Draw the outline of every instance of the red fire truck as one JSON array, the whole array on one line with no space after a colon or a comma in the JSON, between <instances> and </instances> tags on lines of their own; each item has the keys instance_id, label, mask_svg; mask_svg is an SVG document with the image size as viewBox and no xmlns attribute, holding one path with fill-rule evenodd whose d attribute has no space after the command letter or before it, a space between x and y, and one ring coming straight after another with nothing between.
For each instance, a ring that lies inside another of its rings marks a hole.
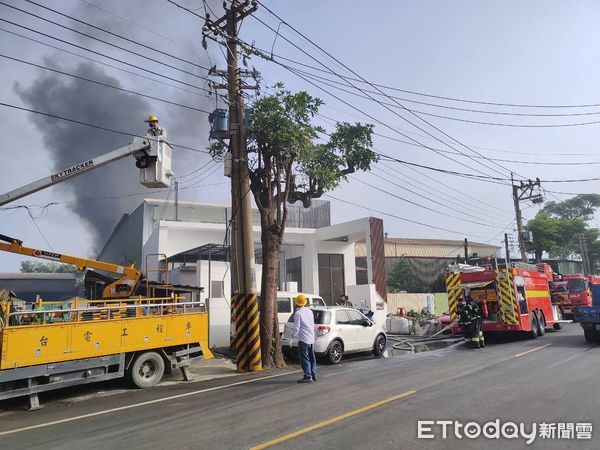
<instances>
[{"instance_id":1,"label":"red fire truck","mask_svg":"<svg viewBox=\"0 0 600 450\"><path fill-rule=\"evenodd\" d=\"M484 319L483 332L525 332L533 339L544 334L547 327L562 328L562 315L558 306L552 304L548 283L554 279L551 267L546 264L511 263L507 269L488 269L470 266L451 266L446 276L446 286L448 294L450 315L453 320L457 319L457 307L460 299L468 294L480 305Z\"/></svg>"},{"instance_id":2,"label":"red fire truck","mask_svg":"<svg viewBox=\"0 0 600 450\"><path fill-rule=\"evenodd\" d=\"M582 274L573 274L571 275L563 275L563 280L567 282L569 294L569 302L563 306L563 314L574 314L574 308L580 306L593 306L592 293L592 285L600 285L600 276L585 276Z\"/></svg>"}]
</instances>

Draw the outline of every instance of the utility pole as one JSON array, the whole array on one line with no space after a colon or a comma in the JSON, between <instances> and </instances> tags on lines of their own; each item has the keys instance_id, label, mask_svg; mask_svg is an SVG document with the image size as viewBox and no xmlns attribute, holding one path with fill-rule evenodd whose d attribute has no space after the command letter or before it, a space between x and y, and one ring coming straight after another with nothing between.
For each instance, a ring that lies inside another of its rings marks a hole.
<instances>
[{"instance_id":1,"label":"utility pole","mask_svg":"<svg viewBox=\"0 0 600 450\"><path fill-rule=\"evenodd\" d=\"M205 38L211 33L226 38L227 60L227 85L212 85L216 88L227 88L229 104L229 149L231 153L232 169L231 175L232 211L231 221L232 227L232 305L236 322L236 336L233 343L235 347L237 370L241 372L262 371L258 303L257 297L250 185L249 181L245 123L245 111L242 90L247 87L242 84L238 67L238 43L237 34L238 22L257 10L257 3L245 1L241 3L237 0L233 0L223 17L213 21L207 14L204 30ZM212 70L211 73L220 74L225 72Z\"/></svg>"},{"instance_id":2,"label":"utility pole","mask_svg":"<svg viewBox=\"0 0 600 450\"><path fill-rule=\"evenodd\" d=\"M525 247L525 242L523 236L523 228L522 217L520 207L520 202L523 201L530 200L534 203L539 203L543 202L543 196L539 193L540 183L540 179L537 177L535 181L529 180L526 182L520 181L519 184L515 184L513 173L511 171L511 178L512 194L515 212L515 216L517 225L519 250L520 250L522 261L527 262L528 260ZM538 191L534 194L534 188L538 187Z\"/></svg>"},{"instance_id":3,"label":"utility pole","mask_svg":"<svg viewBox=\"0 0 600 450\"><path fill-rule=\"evenodd\" d=\"M584 275L589 275L592 273L587 246L587 240L584 234L582 232L579 237L580 248L583 266Z\"/></svg>"},{"instance_id":4,"label":"utility pole","mask_svg":"<svg viewBox=\"0 0 600 450\"><path fill-rule=\"evenodd\" d=\"M465 264L468 264L468 240L466 237L464 240L464 252Z\"/></svg>"}]
</instances>

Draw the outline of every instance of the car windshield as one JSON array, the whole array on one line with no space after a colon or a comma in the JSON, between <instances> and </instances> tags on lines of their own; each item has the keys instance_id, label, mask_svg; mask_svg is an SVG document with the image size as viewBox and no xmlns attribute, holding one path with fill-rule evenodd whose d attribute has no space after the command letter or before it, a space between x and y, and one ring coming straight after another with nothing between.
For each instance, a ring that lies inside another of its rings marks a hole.
<instances>
[{"instance_id":1,"label":"car windshield","mask_svg":"<svg viewBox=\"0 0 600 450\"><path fill-rule=\"evenodd\" d=\"M582 292L586 290L586 284L585 280L581 279L569 279L568 282L569 291L572 293L577 293Z\"/></svg>"},{"instance_id":2,"label":"car windshield","mask_svg":"<svg viewBox=\"0 0 600 450\"><path fill-rule=\"evenodd\" d=\"M314 317L314 321L316 325L329 324L331 320L331 313L330 311L322 310L312 310ZM294 320L294 314L293 314L289 317L288 322L293 322Z\"/></svg>"}]
</instances>

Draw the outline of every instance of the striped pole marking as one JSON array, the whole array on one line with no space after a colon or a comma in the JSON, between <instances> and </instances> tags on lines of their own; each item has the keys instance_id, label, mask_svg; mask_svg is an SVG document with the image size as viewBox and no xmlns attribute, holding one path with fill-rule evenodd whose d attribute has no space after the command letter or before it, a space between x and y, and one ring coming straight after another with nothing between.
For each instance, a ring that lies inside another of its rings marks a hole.
<instances>
[{"instance_id":1,"label":"striped pole marking","mask_svg":"<svg viewBox=\"0 0 600 450\"><path fill-rule=\"evenodd\" d=\"M448 294L449 310L452 321L457 319L456 312L460 295L461 295L460 282L460 274L447 274L445 278L446 286Z\"/></svg>"},{"instance_id":2,"label":"striped pole marking","mask_svg":"<svg viewBox=\"0 0 600 450\"><path fill-rule=\"evenodd\" d=\"M236 326L236 344L237 370L241 372L253 372L262 370L262 365L260 345L260 335L259 312L258 302L256 293L252 293L245 296L241 295L238 299L238 310Z\"/></svg>"}]
</instances>

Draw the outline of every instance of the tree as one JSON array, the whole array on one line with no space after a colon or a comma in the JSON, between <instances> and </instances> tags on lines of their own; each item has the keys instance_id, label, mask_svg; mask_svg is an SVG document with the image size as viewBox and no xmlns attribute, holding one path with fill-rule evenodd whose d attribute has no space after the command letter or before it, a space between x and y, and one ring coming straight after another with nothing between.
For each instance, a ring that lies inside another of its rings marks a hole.
<instances>
[{"instance_id":1,"label":"tree","mask_svg":"<svg viewBox=\"0 0 600 450\"><path fill-rule=\"evenodd\" d=\"M413 275L411 273L405 258L400 258L394 265L388 276L388 288L391 293L397 293L402 291L414 293L417 292L423 292L423 284Z\"/></svg>"},{"instance_id":2,"label":"tree","mask_svg":"<svg viewBox=\"0 0 600 450\"><path fill-rule=\"evenodd\" d=\"M261 220L261 238L263 257L260 312L261 334L261 349L264 367L284 365L278 328L276 295L278 286L279 256L287 219L288 203L301 201L304 207L309 207L312 200L335 188L350 174L356 171L367 171L378 158L372 149L373 125L356 123L338 123L326 142L319 141L325 130L311 123L323 101L311 96L306 92L291 93L278 83L273 94L256 100L252 106L252 120L247 129L248 158L250 186ZM209 148L214 158L221 157L227 149L224 141L218 141Z\"/></svg>"},{"instance_id":3,"label":"tree","mask_svg":"<svg viewBox=\"0 0 600 450\"><path fill-rule=\"evenodd\" d=\"M574 254L580 255L578 236L583 233L587 239L592 267L595 267L595 262L600 260L596 250L600 246L596 245L599 233L597 229L589 227L588 222L593 218L595 211L600 205L600 195L594 194L582 194L560 202L549 202L537 213L535 217L527 222L526 229L533 232L533 242L527 244L527 250L535 253L537 262L541 261L542 255L545 251L552 257L566 258Z\"/></svg>"},{"instance_id":4,"label":"tree","mask_svg":"<svg viewBox=\"0 0 600 450\"><path fill-rule=\"evenodd\" d=\"M51 262L44 262L22 261L20 267L21 273L71 273L75 275L76 284L79 289L83 286L84 272L79 271L76 267L71 265Z\"/></svg>"}]
</instances>

